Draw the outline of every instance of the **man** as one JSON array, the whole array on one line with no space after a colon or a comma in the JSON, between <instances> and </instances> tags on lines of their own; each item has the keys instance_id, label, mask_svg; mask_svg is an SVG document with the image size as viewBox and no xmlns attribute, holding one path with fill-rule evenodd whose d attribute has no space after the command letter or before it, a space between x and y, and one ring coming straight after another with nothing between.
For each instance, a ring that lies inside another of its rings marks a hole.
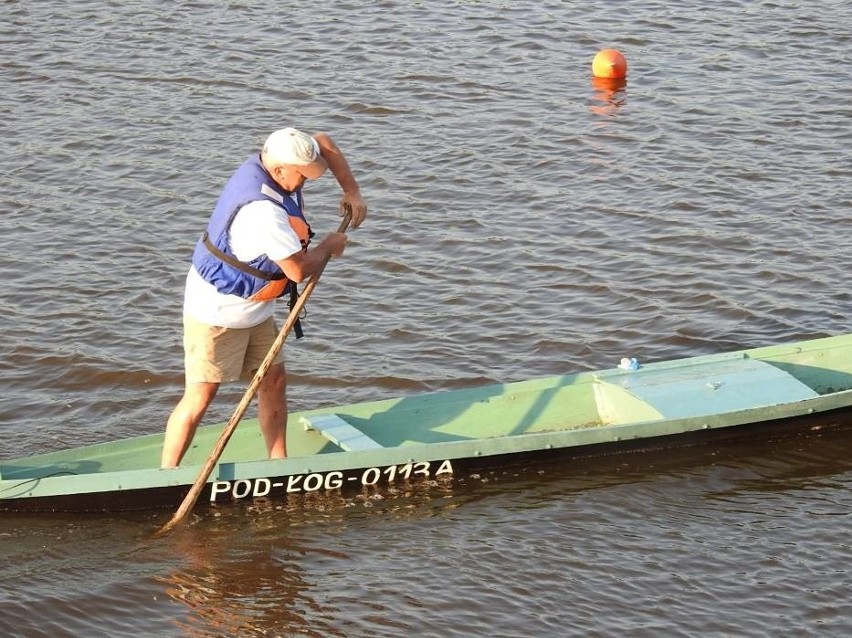
<instances>
[{"instance_id":1,"label":"man","mask_svg":"<svg viewBox=\"0 0 852 638\"><path fill-rule=\"evenodd\" d=\"M331 233L316 245L308 246L313 234L304 216L302 188L306 181L320 178L329 168L342 189L341 212L351 212L351 226L356 229L365 218L367 210L358 185L342 152L327 134L308 135L291 127L272 132L260 153L252 154L228 181L211 216L207 230L197 244L186 283L184 307L185 393L168 420L160 466L167 468L178 466L221 383L253 376L278 336L273 317L276 298L319 270L327 258L343 254L347 239L344 233ZM286 378L283 357L280 352L258 388L258 417L270 459L286 457L286 429L287 421Z\"/></svg>"}]
</instances>

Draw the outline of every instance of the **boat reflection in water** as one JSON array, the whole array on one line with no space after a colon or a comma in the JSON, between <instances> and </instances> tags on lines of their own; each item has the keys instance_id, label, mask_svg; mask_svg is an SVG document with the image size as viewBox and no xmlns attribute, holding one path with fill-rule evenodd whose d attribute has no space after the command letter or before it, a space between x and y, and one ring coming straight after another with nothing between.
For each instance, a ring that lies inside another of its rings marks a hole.
<instances>
[{"instance_id":1,"label":"boat reflection in water","mask_svg":"<svg viewBox=\"0 0 852 638\"><path fill-rule=\"evenodd\" d=\"M366 517L393 525L401 519L427 518L456 507L455 492L461 489L449 479L415 483L392 491L365 488L361 493L344 497L338 493L311 493L288 499L286 503L271 499L257 499L239 507L218 508L194 524L176 528L173 533L156 541L170 554L184 558L182 566L154 579L164 587L164 594L187 608L184 617L175 621L182 631L191 636L299 635L318 638L347 635L344 608L362 609L370 603L364 591L343 591L333 574L349 574L360 559L356 555L384 550L376 545L340 547L341 537L349 528L363 529ZM381 631L394 631L393 621L378 615L370 621Z\"/></svg>"}]
</instances>

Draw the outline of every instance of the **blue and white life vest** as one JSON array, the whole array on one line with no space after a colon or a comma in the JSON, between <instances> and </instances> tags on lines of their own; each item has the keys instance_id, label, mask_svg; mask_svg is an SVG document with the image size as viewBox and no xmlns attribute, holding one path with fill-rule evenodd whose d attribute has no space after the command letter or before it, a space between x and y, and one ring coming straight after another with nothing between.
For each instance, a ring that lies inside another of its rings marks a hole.
<instances>
[{"instance_id":1,"label":"blue and white life vest","mask_svg":"<svg viewBox=\"0 0 852 638\"><path fill-rule=\"evenodd\" d=\"M267 301L283 295L288 289L290 282L278 265L264 254L249 262L239 261L230 249L228 239L229 230L237 212L245 205L254 201L270 200L283 207L287 213L289 222L299 238L305 252L313 234L304 216L301 189L296 192L297 201L293 200L290 193L279 187L263 167L259 153L251 156L236 171L225 186L210 218L207 230L195 246L192 264L205 281L215 286L220 293L231 294L253 301Z\"/></svg>"}]
</instances>

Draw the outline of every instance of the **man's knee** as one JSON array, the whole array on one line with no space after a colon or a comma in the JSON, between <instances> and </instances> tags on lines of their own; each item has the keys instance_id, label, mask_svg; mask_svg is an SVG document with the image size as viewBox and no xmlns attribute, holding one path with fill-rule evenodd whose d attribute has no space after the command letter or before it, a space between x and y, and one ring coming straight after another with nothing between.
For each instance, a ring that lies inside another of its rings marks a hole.
<instances>
[{"instance_id":1,"label":"man's knee","mask_svg":"<svg viewBox=\"0 0 852 638\"><path fill-rule=\"evenodd\" d=\"M211 403L215 396L219 387L219 383L208 383L193 383L187 384L184 394L185 400L194 406L205 407Z\"/></svg>"},{"instance_id":2,"label":"man's knee","mask_svg":"<svg viewBox=\"0 0 852 638\"><path fill-rule=\"evenodd\" d=\"M286 375L283 365L274 365L269 368L266 375L260 385L260 392L282 394L286 393Z\"/></svg>"}]
</instances>

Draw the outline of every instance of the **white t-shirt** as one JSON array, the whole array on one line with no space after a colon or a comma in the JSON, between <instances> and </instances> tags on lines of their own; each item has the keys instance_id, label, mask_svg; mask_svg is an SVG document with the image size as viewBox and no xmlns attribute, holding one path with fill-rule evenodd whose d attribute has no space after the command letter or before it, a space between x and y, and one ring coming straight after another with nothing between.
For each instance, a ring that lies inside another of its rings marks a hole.
<instances>
[{"instance_id":1,"label":"white t-shirt","mask_svg":"<svg viewBox=\"0 0 852 638\"><path fill-rule=\"evenodd\" d=\"M241 261L248 262L263 254L276 261L285 259L301 251L302 247L298 236L290 225L286 211L280 206L268 199L249 203L238 211L231 226L228 239L230 247L235 257ZM186 281L184 312L202 322L212 325L230 328L245 328L257 325L273 315L276 301L249 301L238 296L219 293L214 286L203 279L195 268L191 267Z\"/></svg>"}]
</instances>

